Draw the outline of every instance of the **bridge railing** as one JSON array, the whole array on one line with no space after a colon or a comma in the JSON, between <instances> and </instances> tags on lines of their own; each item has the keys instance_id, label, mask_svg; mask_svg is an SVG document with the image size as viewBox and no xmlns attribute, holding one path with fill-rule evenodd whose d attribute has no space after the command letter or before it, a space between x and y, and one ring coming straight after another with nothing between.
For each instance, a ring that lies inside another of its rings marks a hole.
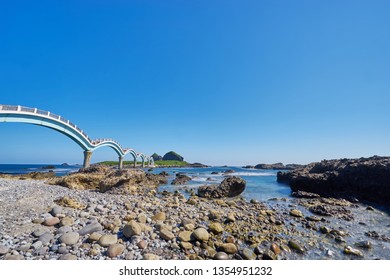
<instances>
[{"instance_id":1,"label":"bridge railing","mask_svg":"<svg viewBox=\"0 0 390 280\"><path fill-rule=\"evenodd\" d=\"M35 108L28 107L16 105L4 105L0 104L0 111L26 112L32 114L39 115L47 117L52 118L65 124L75 129L85 137L92 145L96 145L100 144L104 142L112 142L116 144L125 153L131 149L125 148L123 148L121 144L115 140L107 138L97 139L92 140L86 133L74 124L68 120L61 116L50 112L48 111L42 110ZM136 155L139 156L139 154Z\"/></svg>"}]
</instances>

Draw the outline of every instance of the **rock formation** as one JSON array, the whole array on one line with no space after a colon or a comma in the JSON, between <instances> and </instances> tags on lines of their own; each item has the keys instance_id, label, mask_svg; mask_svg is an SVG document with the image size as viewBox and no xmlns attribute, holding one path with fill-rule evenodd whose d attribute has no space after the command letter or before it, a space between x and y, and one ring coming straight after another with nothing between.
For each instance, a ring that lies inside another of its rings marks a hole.
<instances>
[{"instance_id":1,"label":"rock formation","mask_svg":"<svg viewBox=\"0 0 390 280\"><path fill-rule=\"evenodd\" d=\"M245 190L246 182L246 181L241 178L233 176L227 178L222 181L220 185L208 185L200 186L198 190L198 196L202 197L211 198L215 198L234 197L240 194Z\"/></svg>"},{"instance_id":2,"label":"rock formation","mask_svg":"<svg viewBox=\"0 0 390 280\"><path fill-rule=\"evenodd\" d=\"M163 158L163 160L169 160L184 161L184 158L175 152L173 151L169 151L171 152L166 153Z\"/></svg>"},{"instance_id":3,"label":"rock formation","mask_svg":"<svg viewBox=\"0 0 390 280\"><path fill-rule=\"evenodd\" d=\"M390 205L390 157L383 157L375 156L369 158L330 160L326 160L316 163L312 163L303 168L287 172L278 172L278 181L288 183L293 191L305 191L328 196L350 196L365 200L386 204Z\"/></svg>"}]
</instances>

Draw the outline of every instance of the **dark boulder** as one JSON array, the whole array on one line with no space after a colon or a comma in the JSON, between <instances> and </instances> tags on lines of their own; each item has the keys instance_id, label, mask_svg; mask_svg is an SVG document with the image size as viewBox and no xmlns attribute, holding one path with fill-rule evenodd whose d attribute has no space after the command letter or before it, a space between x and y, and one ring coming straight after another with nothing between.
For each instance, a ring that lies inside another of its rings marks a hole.
<instances>
[{"instance_id":1,"label":"dark boulder","mask_svg":"<svg viewBox=\"0 0 390 280\"><path fill-rule=\"evenodd\" d=\"M158 153L154 153L151 157L152 157L154 161L162 161L163 159L163 157L162 156L157 154Z\"/></svg>"},{"instance_id":2,"label":"dark boulder","mask_svg":"<svg viewBox=\"0 0 390 280\"><path fill-rule=\"evenodd\" d=\"M390 205L390 157L381 157L376 156L368 158L331 160L326 160L316 163L311 163L303 168L287 172L278 172L277 176L279 182L288 182L293 192L302 191L315 193L326 196L345 197L351 196L361 199L375 202Z\"/></svg>"},{"instance_id":3,"label":"dark boulder","mask_svg":"<svg viewBox=\"0 0 390 280\"><path fill-rule=\"evenodd\" d=\"M163 160L171 160L180 161L184 161L184 158L175 152L173 151L169 151L171 152L166 153L163 158Z\"/></svg>"},{"instance_id":4,"label":"dark boulder","mask_svg":"<svg viewBox=\"0 0 390 280\"><path fill-rule=\"evenodd\" d=\"M248 169L252 169L255 167L252 165L245 165L247 166L243 166L242 168Z\"/></svg>"},{"instance_id":5,"label":"dark boulder","mask_svg":"<svg viewBox=\"0 0 390 280\"><path fill-rule=\"evenodd\" d=\"M223 180L220 185L206 185L199 187L198 192L198 196L202 197L211 198L215 198L234 197L240 194L245 190L246 182L246 181L241 178L233 176L234 177L229 177Z\"/></svg>"},{"instance_id":6,"label":"dark boulder","mask_svg":"<svg viewBox=\"0 0 390 280\"><path fill-rule=\"evenodd\" d=\"M185 184L192 179L188 176L181 173L177 173L179 174L176 174L176 178L173 180L171 184L174 185L181 185Z\"/></svg>"}]
</instances>

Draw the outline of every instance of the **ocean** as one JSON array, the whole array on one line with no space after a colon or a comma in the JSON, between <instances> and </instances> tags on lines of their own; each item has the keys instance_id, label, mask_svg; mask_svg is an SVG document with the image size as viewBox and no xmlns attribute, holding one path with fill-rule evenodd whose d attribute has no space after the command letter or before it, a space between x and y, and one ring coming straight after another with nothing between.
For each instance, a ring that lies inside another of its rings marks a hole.
<instances>
[{"instance_id":1,"label":"ocean","mask_svg":"<svg viewBox=\"0 0 390 280\"><path fill-rule=\"evenodd\" d=\"M159 190L162 191L166 190L172 192L177 190L188 196L188 190L192 188L195 192L199 186L207 184L219 184L225 177L222 172L230 169L235 171L228 175L238 176L246 180L247 184L246 188L242 196L248 200L253 199L264 201L274 198L280 198L289 197L291 193L290 186L276 182L277 170L264 170L246 169L239 167L234 167L230 166L228 167L187 168L154 168L152 173L156 174L164 171L169 174L169 180L167 185L160 186ZM52 169L56 175L61 176L77 171L81 166L75 165L37 164L0 164L0 173L13 174L25 174L31 172L47 172ZM187 187L170 185L172 181L179 172L185 173L193 179L186 184ZM218 172L218 174L210 174L213 172Z\"/></svg>"}]
</instances>

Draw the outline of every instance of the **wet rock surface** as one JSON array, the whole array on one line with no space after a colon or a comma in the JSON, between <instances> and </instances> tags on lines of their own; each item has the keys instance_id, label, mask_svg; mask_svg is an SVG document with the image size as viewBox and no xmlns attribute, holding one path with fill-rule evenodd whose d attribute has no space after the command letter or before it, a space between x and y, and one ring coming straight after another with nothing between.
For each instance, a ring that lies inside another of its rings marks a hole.
<instances>
[{"instance_id":1,"label":"wet rock surface","mask_svg":"<svg viewBox=\"0 0 390 280\"><path fill-rule=\"evenodd\" d=\"M220 198L233 197L237 196L242 193L245 189L246 183L246 181L239 177L232 176L225 179L218 185L207 185L199 187L198 191L198 195L201 197L212 198Z\"/></svg>"},{"instance_id":2,"label":"wet rock surface","mask_svg":"<svg viewBox=\"0 0 390 280\"><path fill-rule=\"evenodd\" d=\"M326 160L316 163L311 163L303 168L287 172L278 172L277 176L279 182L284 182L288 183L294 192L304 191L327 196L342 197L353 197L386 205L390 205L390 157L383 157L375 156L370 158Z\"/></svg>"}]
</instances>

